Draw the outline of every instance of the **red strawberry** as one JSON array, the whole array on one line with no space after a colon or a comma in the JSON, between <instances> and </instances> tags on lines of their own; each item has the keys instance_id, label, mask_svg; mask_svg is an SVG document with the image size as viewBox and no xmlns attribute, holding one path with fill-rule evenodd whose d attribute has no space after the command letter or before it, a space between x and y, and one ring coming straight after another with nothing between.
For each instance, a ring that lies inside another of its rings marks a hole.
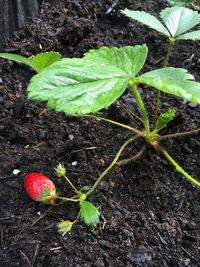
<instances>
[{"instance_id":1,"label":"red strawberry","mask_svg":"<svg viewBox=\"0 0 200 267\"><path fill-rule=\"evenodd\" d=\"M24 187L27 193L33 200L41 202L50 204L54 204L55 203L56 195L56 189L54 183L47 177L40 173L34 172L35 173L30 173L27 175L26 176L24 182Z\"/></svg>"}]
</instances>

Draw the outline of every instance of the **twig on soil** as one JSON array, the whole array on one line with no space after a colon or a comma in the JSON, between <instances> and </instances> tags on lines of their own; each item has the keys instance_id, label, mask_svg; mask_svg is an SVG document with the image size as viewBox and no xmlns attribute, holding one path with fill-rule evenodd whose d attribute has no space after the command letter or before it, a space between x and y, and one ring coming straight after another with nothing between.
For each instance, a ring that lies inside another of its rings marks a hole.
<instances>
[{"instance_id":1,"label":"twig on soil","mask_svg":"<svg viewBox=\"0 0 200 267\"><path fill-rule=\"evenodd\" d=\"M31 227L35 226L39 221L45 217L52 208L52 206L44 213L31 224Z\"/></svg>"},{"instance_id":2,"label":"twig on soil","mask_svg":"<svg viewBox=\"0 0 200 267\"><path fill-rule=\"evenodd\" d=\"M89 147L85 148L72 151L71 154L80 152L90 150L94 150L98 148L99 147L94 146L93 147Z\"/></svg>"},{"instance_id":3,"label":"twig on soil","mask_svg":"<svg viewBox=\"0 0 200 267\"><path fill-rule=\"evenodd\" d=\"M39 113L39 117L40 117L45 113L47 113L48 109L46 108L44 109Z\"/></svg>"},{"instance_id":4,"label":"twig on soil","mask_svg":"<svg viewBox=\"0 0 200 267\"><path fill-rule=\"evenodd\" d=\"M118 3L120 1L116 0L108 9L105 13L106 15L110 14Z\"/></svg>"},{"instance_id":5,"label":"twig on soil","mask_svg":"<svg viewBox=\"0 0 200 267\"><path fill-rule=\"evenodd\" d=\"M32 267L34 266L38 252L40 244L40 243L38 240L36 247L33 259L31 266Z\"/></svg>"},{"instance_id":6,"label":"twig on soil","mask_svg":"<svg viewBox=\"0 0 200 267\"><path fill-rule=\"evenodd\" d=\"M32 265L29 259L26 254L22 251L20 249L20 252L22 255L26 260L29 266L32 267Z\"/></svg>"},{"instance_id":7,"label":"twig on soil","mask_svg":"<svg viewBox=\"0 0 200 267\"><path fill-rule=\"evenodd\" d=\"M194 259L195 257L190 253L183 247L181 245L181 249L190 257Z\"/></svg>"},{"instance_id":8,"label":"twig on soil","mask_svg":"<svg viewBox=\"0 0 200 267\"><path fill-rule=\"evenodd\" d=\"M107 222L107 221L103 215L101 213L101 216L103 220L103 224L101 228L103 230L104 230L105 226Z\"/></svg>"},{"instance_id":9,"label":"twig on soil","mask_svg":"<svg viewBox=\"0 0 200 267\"><path fill-rule=\"evenodd\" d=\"M158 236L161 242L165 245L167 245L167 243L156 229L153 227L153 229Z\"/></svg>"},{"instance_id":10,"label":"twig on soil","mask_svg":"<svg viewBox=\"0 0 200 267\"><path fill-rule=\"evenodd\" d=\"M2 227L1 232L1 242L0 240L1 247L5 247L3 246L4 232L4 227Z\"/></svg>"},{"instance_id":11,"label":"twig on soil","mask_svg":"<svg viewBox=\"0 0 200 267\"><path fill-rule=\"evenodd\" d=\"M50 251L57 251L63 248L62 246L58 246L58 247L51 248Z\"/></svg>"}]
</instances>

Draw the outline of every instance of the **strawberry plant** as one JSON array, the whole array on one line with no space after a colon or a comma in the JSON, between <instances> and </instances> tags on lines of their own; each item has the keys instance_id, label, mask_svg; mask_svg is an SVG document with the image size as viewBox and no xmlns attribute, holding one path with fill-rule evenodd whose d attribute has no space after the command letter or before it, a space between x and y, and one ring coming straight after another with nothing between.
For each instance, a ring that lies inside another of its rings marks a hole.
<instances>
[{"instance_id":1,"label":"strawberry plant","mask_svg":"<svg viewBox=\"0 0 200 267\"><path fill-rule=\"evenodd\" d=\"M184 69L180 68L167 67L151 71L138 75L145 62L147 56L148 50L146 45L137 45L132 47L128 46L120 48L111 48L105 47L87 52L83 58L62 59L48 67L38 74L33 77L28 87L29 98L35 101L47 101L49 109L63 112L67 115L74 115L91 117L109 122L130 130L135 135L139 138L143 139L146 143L162 153L175 167L180 172L189 180L200 187L200 182L193 178L180 167L160 144L160 140L175 136L179 136L184 134L178 133L173 135L159 136L160 131L172 120L175 115L175 111L171 109L165 113L160 115L156 121L155 127L152 128L149 119L147 112L138 89L139 84L145 84L157 90L165 92L195 103L200 103L200 83L196 82L193 76ZM106 119L86 114L97 112L103 108L107 107L121 96L127 88L131 91L135 98L143 121L144 129L141 130ZM199 129L190 132L199 132Z\"/></svg>"},{"instance_id":2,"label":"strawberry plant","mask_svg":"<svg viewBox=\"0 0 200 267\"><path fill-rule=\"evenodd\" d=\"M127 46L119 48L114 48L102 47L98 49L89 51L81 58L66 58L60 59L59 55L55 60L51 60L44 64L40 61L37 61L37 68L34 64L32 59L23 59L11 54L0 53L0 57L11 59L25 64L39 72L31 79L27 89L29 98L34 101L46 102L49 109L64 113L71 116L80 116L88 118L92 118L110 123L126 129L130 131L132 135L121 147L112 162L98 178L93 186L84 191L80 188L76 188L67 177L65 169L60 165L56 168L56 173L58 177L64 177L73 190L75 195L71 198L56 196L56 200L76 202L80 205L80 211L77 218L80 218L89 226L95 227L99 219L99 210L91 203L87 199L94 191L102 180L115 165L124 165L142 156L147 146L153 148L164 155L175 168L179 172L195 185L200 186L200 182L189 174L178 164L161 144L162 140L175 137L198 133L200 129L190 130L187 132L164 135L160 134L161 130L175 117L175 110L171 109L157 116L159 97L157 98L155 123L151 123L148 113L138 88L143 84L147 86L151 87L159 92L170 94L188 101L200 104L200 83L196 82L192 74L188 73L185 69L181 68L167 67L174 43L176 40L200 39L200 32L196 31L185 33L200 22L200 16L197 12L181 7L174 7L166 9L161 12L161 17L166 25L164 26L154 17L142 11L131 11L125 10L124 14L132 16L134 12L134 18L139 21L155 29L168 37L170 44L163 68L143 73L141 71L145 63L147 57L148 51L146 44L133 46ZM102 109L108 107L120 97L128 89L135 98L141 117L143 124L143 129L137 129L131 126L90 114L96 113ZM144 144L138 153L127 159L119 161L122 151L131 143L137 139L142 139ZM73 222L65 221L58 223L59 231L63 234L70 231L77 219ZM40 55L45 62L45 56L53 55L52 52ZM35 58L40 57L38 54Z\"/></svg>"}]
</instances>

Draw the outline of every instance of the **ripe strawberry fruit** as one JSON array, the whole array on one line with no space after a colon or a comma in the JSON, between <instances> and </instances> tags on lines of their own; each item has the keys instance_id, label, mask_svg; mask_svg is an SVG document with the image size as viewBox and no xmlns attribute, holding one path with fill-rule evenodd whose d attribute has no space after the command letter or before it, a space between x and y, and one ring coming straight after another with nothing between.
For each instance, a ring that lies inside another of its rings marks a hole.
<instances>
[{"instance_id":1,"label":"ripe strawberry fruit","mask_svg":"<svg viewBox=\"0 0 200 267\"><path fill-rule=\"evenodd\" d=\"M56 189L54 183L47 177L40 173L35 172L27 174L24 181L24 187L27 193L33 200L49 204L54 204L56 199Z\"/></svg>"}]
</instances>

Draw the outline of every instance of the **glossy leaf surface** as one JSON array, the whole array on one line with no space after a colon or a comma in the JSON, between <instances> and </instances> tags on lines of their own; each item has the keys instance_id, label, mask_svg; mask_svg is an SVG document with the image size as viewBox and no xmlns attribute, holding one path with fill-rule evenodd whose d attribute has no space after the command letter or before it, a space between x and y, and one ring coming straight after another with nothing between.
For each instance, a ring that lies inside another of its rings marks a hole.
<instances>
[{"instance_id":1,"label":"glossy leaf surface","mask_svg":"<svg viewBox=\"0 0 200 267\"><path fill-rule=\"evenodd\" d=\"M200 23L200 14L196 11L184 7L178 6L174 6L176 7L167 8L161 11L160 16L163 22L162 23L155 17L143 11L137 11L125 9L122 13L130 18L148 26L157 31L161 33L169 38L173 37L175 41L176 40L199 40L199 35L198 31L191 33L185 33L189 30L195 26Z\"/></svg>"},{"instance_id":2,"label":"glossy leaf surface","mask_svg":"<svg viewBox=\"0 0 200 267\"><path fill-rule=\"evenodd\" d=\"M107 107L120 97L125 90L131 77L136 75L143 65L147 54L147 48L144 44L143 46L116 48L106 48L104 47L97 50L93 50L87 53L84 58L80 59L76 58L72 59L64 59L53 64L31 79L31 83L28 88L30 99L40 101L48 101L48 107L57 111L64 112L69 115L81 115L93 112L96 112L103 108Z\"/></svg>"},{"instance_id":3,"label":"glossy leaf surface","mask_svg":"<svg viewBox=\"0 0 200 267\"><path fill-rule=\"evenodd\" d=\"M181 35L176 38L178 40L200 40L200 30L196 30L198 31L194 31L187 33Z\"/></svg>"},{"instance_id":4,"label":"glossy leaf surface","mask_svg":"<svg viewBox=\"0 0 200 267\"><path fill-rule=\"evenodd\" d=\"M153 87L166 93L168 93L182 98L188 101L194 102L200 104L200 83L194 81L194 77L190 74L184 69L179 68L167 67L169 68L165 68L151 71L146 73L142 75L137 78L139 82Z\"/></svg>"},{"instance_id":5,"label":"glossy leaf surface","mask_svg":"<svg viewBox=\"0 0 200 267\"><path fill-rule=\"evenodd\" d=\"M167 8L161 11L160 15L166 26L169 31L173 37L177 37L182 34L186 32L193 27L200 23L200 14L198 14L198 12L184 7L180 7L174 6L176 7Z\"/></svg>"},{"instance_id":6,"label":"glossy leaf surface","mask_svg":"<svg viewBox=\"0 0 200 267\"><path fill-rule=\"evenodd\" d=\"M41 53L34 56L29 59L31 63L31 64L38 73L42 71L44 69L57 61L58 61L62 58L61 57L60 53L56 52L44 52L46 53Z\"/></svg>"},{"instance_id":7,"label":"glossy leaf surface","mask_svg":"<svg viewBox=\"0 0 200 267\"><path fill-rule=\"evenodd\" d=\"M163 25L155 16L151 15L150 14L143 11L137 11L125 9L125 10L122 11L123 14L131 18L132 19L137 21L148 26L157 31L167 36L169 36L169 32L168 31Z\"/></svg>"},{"instance_id":8,"label":"glossy leaf surface","mask_svg":"<svg viewBox=\"0 0 200 267\"><path fill-rule=\"evenodd\" d=\"M148 51L146 44L141 45L131 46L127 46L120 48L115 48L102 47L99 49L95 50L93 49L86 53L85 54L84 58L90 60L97 62L99 62L99 64L108 64L112 66L114 66L124 71L130 78L134 77L138 73L145 63Z\"/></svg>"}]
</instances>

